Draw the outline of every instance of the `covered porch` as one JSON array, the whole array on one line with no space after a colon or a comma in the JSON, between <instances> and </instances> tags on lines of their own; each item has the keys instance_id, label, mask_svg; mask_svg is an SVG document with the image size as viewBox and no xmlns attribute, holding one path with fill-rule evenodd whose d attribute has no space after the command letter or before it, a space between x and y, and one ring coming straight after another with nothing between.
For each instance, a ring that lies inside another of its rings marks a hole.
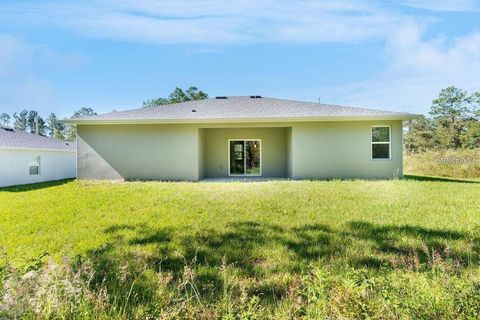
<instances>
[{"instance_id":1,"label":"covered porch","mask_svg":"<svg viewBox=\"0 0 480 320\"><path fill-rule=\"evenodd\" d=\"M287 127L266 127L250 128L199 128L199 178L211 181L220 180L218 181L234 180L263 181L267 179L285 179L290 177L290 162L291 128Z\"/></svg>"}]
</instances>

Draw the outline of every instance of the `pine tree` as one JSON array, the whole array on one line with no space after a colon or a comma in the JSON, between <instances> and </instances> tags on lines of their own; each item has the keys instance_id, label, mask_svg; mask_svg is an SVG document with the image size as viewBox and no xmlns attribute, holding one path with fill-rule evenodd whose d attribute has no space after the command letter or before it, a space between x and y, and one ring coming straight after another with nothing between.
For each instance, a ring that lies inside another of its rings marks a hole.
<instances>
[{"instance_id":1,"label":"pine tree","mask_svg":"<svg viewBox=\"0 0 480 320\"><path fill-rule=\"evenodd\" d=\"M3 113L1 114L0 115L0 124L4 126L9 126L10 122L10 116L8 114L4 113Z\"/></svg>"},{"instance_id":2,"label":"pine tree","mask_svg":"<svg viewBox=\"0 0 480 320\"><path fill-rule=\"evenodd\" d=\"M197 88L198 87L190 86L185 92L180 88L176 87L170 94L168 98L159 98L155 99L147 100L143 102L143 107L149 107L163 105L183 102L187 101L207 99L209 95Z\"/></svg>"},{"instance_id":3,"label":"pine tree","mask_svg":"<svg viewBox=\"0 0 480 320\"><path fill-rule=\"evenodd\" d=\"M19 114L15 113L13 114L14 120L14 128L17 130L22 131L26 131L28 126L27 119L28 115L28 111L26 110L22 110Z\"/></svg>"},{"instance_id":4,"label":"pine tree","mask_svg":"<svg viewBox=\"0 0 480 320\"><path fill-rule=\"evenodd\" d=\"M65 125L59 121L55 113L50 113L49 117L47 118L48 134L49 137L59 140L64 140L65 138L64 133L65 129Z\"/></svg>"}]
</instances>

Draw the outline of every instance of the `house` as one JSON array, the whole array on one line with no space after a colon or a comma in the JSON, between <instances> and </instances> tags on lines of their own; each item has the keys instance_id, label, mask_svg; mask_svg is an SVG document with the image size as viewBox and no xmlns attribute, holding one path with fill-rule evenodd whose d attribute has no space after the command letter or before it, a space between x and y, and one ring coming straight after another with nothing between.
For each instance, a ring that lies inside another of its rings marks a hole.
<instances>
[{"instance_id":1,"label":"house","mask_svg":"<svg viewBox=\"0 0 480 320\"><path fill-rule=\"evenodd\" d=\"M402 176L402 121L417 117L411 114L279 99L256 96L230 96L110 113L64 121L77 126L78 179L127 179L190 180L194 181L207 178L252 177L305 179L342 178L393 178Z\"/></svg>"},{"instance_id":2,"label":"house","mask_svg":"<svg viewBox=\"0 0 480 320\"><path fill-rule=\"evenodd\" d=\"M75 143L56 140L6 127L0 126L0 187L34 183L52 180L58 180L68 178L74 178L76 175L76 147Z\"/></svg>"}]
</instances>

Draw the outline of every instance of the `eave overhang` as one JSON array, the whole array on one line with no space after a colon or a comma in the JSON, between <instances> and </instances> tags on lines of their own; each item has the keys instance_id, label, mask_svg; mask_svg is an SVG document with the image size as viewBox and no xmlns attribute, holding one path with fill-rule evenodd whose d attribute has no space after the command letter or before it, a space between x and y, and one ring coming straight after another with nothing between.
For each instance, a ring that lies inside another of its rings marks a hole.
<instances>
[{"instance_id":1,"label":"eave overhang","mask_svg":"<svg viewBox=\"0 0 480 320\"><path fill-rule=\"evenodd\" d=\"M291 118L283 117L279 117L235 118L205 118L183 119L100 119L67 119L60 121L64 123L75 125L104 125L127 124L195 124L242 123L262 123L309 122L318 122L341 121L367 121L390 120L411 120L420 117L420 115L414 114L403 114L399 115L365 116L351 117L353 116L341 116L307 117L295 117Z\"/></svg>"}]
</instances>

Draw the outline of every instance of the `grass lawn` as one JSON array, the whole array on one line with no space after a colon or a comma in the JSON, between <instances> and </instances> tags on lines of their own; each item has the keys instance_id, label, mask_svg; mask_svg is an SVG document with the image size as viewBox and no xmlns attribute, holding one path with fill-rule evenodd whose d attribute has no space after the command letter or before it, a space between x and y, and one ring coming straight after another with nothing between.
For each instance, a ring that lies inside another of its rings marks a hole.
<instances>
[{"instance_id":1,"label":"grass lawn","mask_svg":"<svg viewBox=\"0 0 480 320\"><path fill-rule=\"evenodd\" d=\"M0 317L135 318L313 318L478 318L480 313L480 182L443 179L423 179L408 177L402 180L386 181L288 181L241 183L176 183L142 182L114 183L66 181L0 189L0 245L4 253L1 260L2 294Z\"/></svg>"}]
</instances>

